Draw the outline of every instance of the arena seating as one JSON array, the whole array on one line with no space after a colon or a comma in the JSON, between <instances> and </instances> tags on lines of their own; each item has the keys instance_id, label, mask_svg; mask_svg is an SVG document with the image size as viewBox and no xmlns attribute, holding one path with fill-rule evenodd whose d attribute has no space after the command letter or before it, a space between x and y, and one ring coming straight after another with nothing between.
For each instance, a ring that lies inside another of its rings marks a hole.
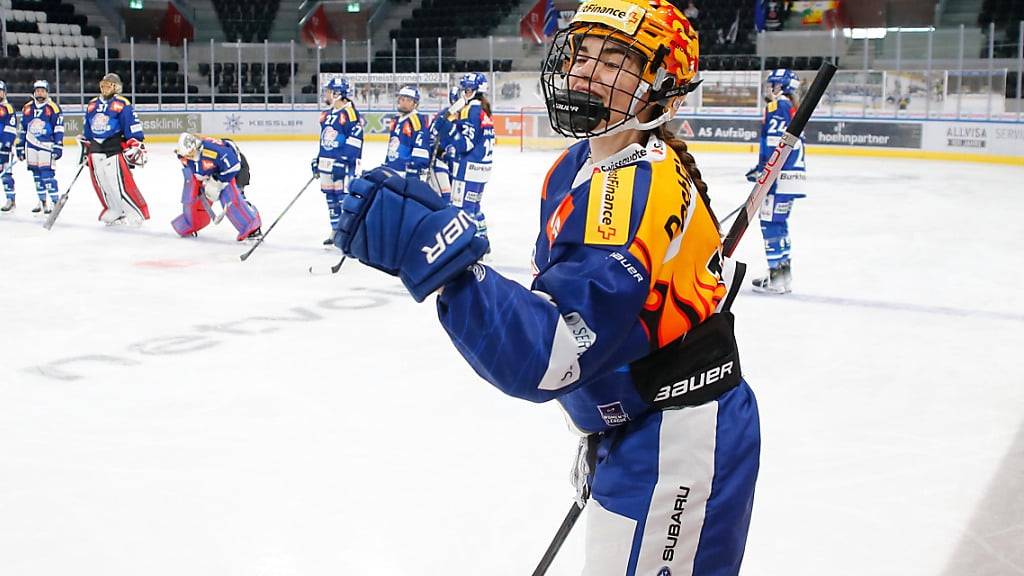
<instances>
[{"instance_id":1,"label":"arena seating","mask_svg":"<svg viewBox=\"0 0 1024 576\"><path fill-rule=\"evenodd\" d=\"M249 42L262 42L269 37L274 18L277 14L280 4L279 0L213 0L214 7L228 41Z\"/></svg>"}]
</instances>

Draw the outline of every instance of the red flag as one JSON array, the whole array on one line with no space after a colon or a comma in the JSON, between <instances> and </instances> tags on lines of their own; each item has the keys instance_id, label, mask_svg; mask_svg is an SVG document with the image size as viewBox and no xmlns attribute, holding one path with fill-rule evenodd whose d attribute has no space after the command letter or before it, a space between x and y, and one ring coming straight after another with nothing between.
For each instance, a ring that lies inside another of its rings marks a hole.
<instances>
[{"instance_id":1,"label":"red flag","mask_svg":"<svg viewBox=\"0 0 1024 576\"><path fill-rule=\"evenodd\" d=\"M547 10L548 0L538 0L528 13L526 13L520 21L520 33L522 38L529 41L532 40L538 44L542 44L544 40L545 17Z\"/></svg>"},{"instance_id":2,"label":"red flag","mask_svg":"<svg viewBox=\"0 0 1024 576\"><path fill-rule=\"evenodd\" d=\"M305 17L301 25L300 35L303 42L321 47L326 45L331 42L339 42L340 40L329 21L322 3L319 7Z\"/></svg>"},{"instance_id":3,"label":"red flag","mask_svg":"<svg viewBox=\"0 0 1024 576\"><path fill-rule=\"evenodd\" d=\"M184 39L193 40L194 36L194 29L192 25L174 5L172 2L168 2L166 11L161 24L159 35L160 38L172 45L181 45Z\"/></svg>"}]
</instances>

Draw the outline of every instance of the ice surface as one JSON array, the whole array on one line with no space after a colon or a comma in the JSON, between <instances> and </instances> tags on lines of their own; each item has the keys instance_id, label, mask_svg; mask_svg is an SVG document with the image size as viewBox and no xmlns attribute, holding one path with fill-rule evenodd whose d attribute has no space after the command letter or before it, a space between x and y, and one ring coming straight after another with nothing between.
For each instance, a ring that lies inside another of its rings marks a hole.
<instances>
[{"instance_id":1,"label":"ice surface","mask_svg":"<svg viewBox=\"0 0 1024 576\"><path fill-rule=\"evenodd\" d=\"M138 179L154 218L139 229L109 229L96 221L100 206L84 175L52 232L28 212L36 198L23 163L16 168L19 207L0 221L0 575L235 576L529 574L571 502L568 474L575 444L554 404L537 406L505 397L474 375L447 340L431 304L415 305L396 280L349 261L336 276L310 277L309 265L330 266L339 256L319 245L329 232L324 199L314 183L248 262L229 222L205 229L198 239L179 239L168 224L180 211L181 172L169 145L154 145ZM797 203L791 220L795 293L781 298L742 294L735 306L744 370L759 398L763 427L762 467L743 573L749 575L897 575L1024 574L1024 310L1021 168L924 161L817 157L808 154L814 195ZM540 183L555 154L500 148L484 201L497 269L527 283ZM306 181L313 143L241 143L254 172L248 194L268 226ZM719 215L731 211L750 190L741 176L756 162L754 156L697 154ZM581 522L548 574L577 574L581 565ZM738 254L758 274L764 266L759 230L746 236ZM70 183L76 149L58 170L61 191ZM385 155L384 144L369 144L364 167Z\"/></svg>"}]
</instances>

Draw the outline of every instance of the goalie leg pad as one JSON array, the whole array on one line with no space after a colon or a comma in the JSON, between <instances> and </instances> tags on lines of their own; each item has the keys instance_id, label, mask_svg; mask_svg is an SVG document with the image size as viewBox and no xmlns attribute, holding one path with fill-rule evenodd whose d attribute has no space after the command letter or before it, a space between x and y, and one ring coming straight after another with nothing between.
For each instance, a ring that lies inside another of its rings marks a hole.
<instances>
[{"instance_id":1,"label":"goalie leg pad","mask_svg":"<svg viewBox=\"0 0 1024 576\"><path fill-rule=\"evenodd\" d=\"M199 200L199 194L202 194L201 183L194 176L189 166L185 165L182 170L184 178L182 197L183 213L172 221L172 226L180 236L188 236L199 231L210 223L210 216Z\"/></svg>"},{"instance_id":2,"label":"goalie leg pad","mask_svg":"<svg viewBox=\"0 0 1024 576\"><path fill-rule=\"evenodd\" d=\"M87 156L93 186L103 207L99 219L107 223L112 222L123 216L128 216L136 220L149 219L148 207L137 186L125 160L121 154L110 156L98 153Z\"/></svg>"},{"instance_id":3,"label":"goalie leg pad","mask_svg":"<svg viewBox=\"0 0 1024 576\"><path fill-rule=\"evenodd\" d=\"M219 198L229 220L238 232L237 240L242 240L261 227L261 218L255 207L243 198L234 179L222 190Z\"/></svg>"}]
</instances>

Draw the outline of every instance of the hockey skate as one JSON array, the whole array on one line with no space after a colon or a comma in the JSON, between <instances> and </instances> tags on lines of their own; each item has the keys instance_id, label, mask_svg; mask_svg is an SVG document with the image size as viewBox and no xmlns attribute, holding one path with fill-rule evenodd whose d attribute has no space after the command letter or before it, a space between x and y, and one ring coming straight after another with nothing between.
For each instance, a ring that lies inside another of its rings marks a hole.
<instances>
[{"instance_id":1,"label":"hockey skate","mask_svg":"<svg viewBox=\"0 0 1024 576\"><path fill-rule=\"evenodd\" d=\"M43 212L47 205L46 200L39 200L36 206L32 209L32 213L37 214Z\"/></svg>"},{"instance_id":2,"label":"hockey skate","mask_svg":"<svg viewBox=\"0 0 1024 576\"><path fill-rule=\"evenodd\" d=\"M46 214L51 214L53 211L54 207L56 203L55 201L51 201L45 204L43 212Z\"/></svg>"},{"instance_id":3,"label":"hockey skate","mask_svg":"<svg viewBox=\"0 0 1024 576\"><path fill-rule=\"evenodd\" d=\"M791 292L791 267L789 262L785 262L778 267L769 269L769 275L764 277L755 279L752 282L754 292L773 294L785 294Z\"/></svg>"},{"instance_id":4,"label":"hockey skate","mask_svg":"<svg viewBox=\"0 0 1024 576\"><path fill-rule=\"evenodd\" d=\"M0 211L4 212L8 212L13 210L17 206L14 200L9 197L3 207L0 207Z\"/></svg>"},{"instance_id":5,"label":"hockey skate","mask_svg":"<svg viewBox=\"0 0 1024 576\"><path fill-rule=\"evenodd\" d=\"M248 234L247 236L240 240L241 242L252 243L256 242L263 236L261 229L257 228Z\"/></svg>"}]
</instances>

